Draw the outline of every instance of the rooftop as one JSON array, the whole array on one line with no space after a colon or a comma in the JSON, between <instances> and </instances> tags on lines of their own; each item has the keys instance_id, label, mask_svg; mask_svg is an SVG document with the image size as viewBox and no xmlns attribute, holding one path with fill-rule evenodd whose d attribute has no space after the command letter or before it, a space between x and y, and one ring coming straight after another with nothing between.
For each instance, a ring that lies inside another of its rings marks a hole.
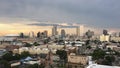
<instances>
[{"instance_id":1,"label":"rooftop","mask_svg":"<svg viewBox=\"0 0 120 68\"><path fill-rule=\"evenodd\" d=\"M87 68L120 68L120 67L116 66L112 66L102 65L94 64L89 65Z\"/></svg>"}]
</instances>

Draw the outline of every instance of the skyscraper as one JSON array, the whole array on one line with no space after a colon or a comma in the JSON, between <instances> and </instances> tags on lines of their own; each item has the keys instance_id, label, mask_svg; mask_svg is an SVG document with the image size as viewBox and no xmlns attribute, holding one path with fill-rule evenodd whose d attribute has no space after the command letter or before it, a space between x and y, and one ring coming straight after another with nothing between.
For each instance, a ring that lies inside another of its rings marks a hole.
<instances>
[{"instance_id":1,"label":"skyscraper","mask_svg":"<svg viewBox=\"0 0 120 68\"><path fill-rule=\"evenodd\" d=\"M79 36L80 36L80 28L81 27L77 26L76 31L76 35Z\"/></svg>"},{"instance_id":2,"label":"skyscraper","mask_svg":"<svg viewBox=\"0 0 120 68\"><path fill-rule=\"evenodd\" d=\"M48 31L45 30L44 32L44 36L47 37L48 37Z\"/></svg>"},{"instance_id":3,"label":"skyscraper","mask_svg":"<svg viewBox=\"0 0 120 68\"><path fill-rule=\"evenodd\" d=\"M24 33L20 33L20 38L24 38Z\"/></svg>"},{"instance_id":4,"label":"skyscraper","mask_svg":"<svg viewBox=\"0 0 120 68\"><path fill-rule=\"evenodd\" d=\"M54 25L52 29L52 36L58 35L57 34L57 25Z\"/></svg>"},{"instance_id":5,"label":"skyscraper","mask_svg":"<svg viewBox=\"0 0 120 68\"><path fill-rule=\"evenodd\" d=\"M64 38L66 34L65 30L63 28L61 31L61 37Z\"/></svg>"},{"instance_id":6,"label":"skyscraper","mask_svg":"<svg viewBox=\"0 0 120 68\"><path fill-rule=\"evenodd\" d=\"M37 38L40 38L40 34L42 33L38 32L37 34Z\"/></svg>"},{"instance_id":7,"label":"skyscraper","mask_svg":"<svg viewBox=\"0 0 120 68\"><path fill-rule=\"evenodd\" d=\"M30 39L31 38L34 38L34 32L32 30L29 34Z\"/></svg>"},{"instance_id":8,"label":"skyscraper","mask_svg":"<svg viewBox=\"0 0 120 68\"><path fill-rule=\"evenodd\" d=\"M80 25L80 36L83 36L84 34L84 25Z\"/></svg>"}]
</instances>

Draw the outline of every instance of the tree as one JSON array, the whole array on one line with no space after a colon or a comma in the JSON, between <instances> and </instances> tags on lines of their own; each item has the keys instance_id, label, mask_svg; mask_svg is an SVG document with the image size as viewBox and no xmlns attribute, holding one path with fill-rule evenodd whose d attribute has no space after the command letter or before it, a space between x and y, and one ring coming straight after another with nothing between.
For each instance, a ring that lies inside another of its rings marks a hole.
<instances>
[{"instance_id":1,"label":"tree","mask_svg":"<svg viewBox=\"0 0 120 68\"><path fill-rule=\"evenodd\" d=\"M84 44L89 45L90 44L90 40L86 40L86 43Z\"/></svg>"},{"instance_id":2,"label":"tree","mask_svg":"<svg viewBox=\"0 0 120 68\"><path fill-rule=\"evenodd\" d=\"M17 53L13 55L13 59L15 60L19 60L20 58L20 54L17 54Z\"/></svg>"},{"instance_id":3,"label":"tree","mask_svg":"<svg viewBox=\"0 0 120 68\"><path fill-rule=\"evenodd\" d=\"M44 44L47 44L49 41L49 39L44 39Z\"/></svg>"},{"instance_id":4,"label":"tree","mask_svg":"<svg viewBox=\"0 0 120 68\"><path fill-rule=\"evenodd\" d=\"M34 46L38 46L39 44L36 42L33 43Z\"/></svg>"},{"instance_id":5,"label":"tree","mask_svg":"<svg viewBox=\"0 0 120 68\"><path fill-rule=\"evenodd\" d=\"M30 65L26 68L39 68L39 65L37 64L32 64L34 65Z\"/></svg>"},{"instance_id":6,"label":"tree","mask_svg":"<svg viewBox=\"0 0 120 68\"><path fill-rule=\"evenodd\" d=\"M60 64L62 62L62 64L66 65L64 63L66 63L67 62L67 52L65 50L58 50L56 52L57 55L59 55L59 57L61 60L60 60ZM64 61L62 61L63 59ZM65 62L63 63L63 62Z\"/></svg>"},{"instance_id":7,"label":"tree","mask_svg":"<svg viewBox=\"0 0 120 68\"><path fill-rule=\"evenodd\" d=\"M73 43L70 45L75 46L75 42L71 42Z\"/></svg>"},{"instance_id":8,"label":"tree","mask_svg":"<svg viewBox=\"0 0 120 68\"><path fill-rule=\"evenodd\" d=\"M105 59L99 64L106 65L113 65L111 64L115 61L115 57L113 56L106 56Z\"/></svg>"},{"instance_id":9,"label":"tree","mask_svg":"<svg viewBox=\"0 0 120 68\"><path fill-rule=\"evenodd\" d=\"M94 32L89 30L86 32L86 36L88 37L89 40L94 34Z\"/></svg>"},{"instance_id":10,"label":"tree","mask_svg":"<svg viewBox=\"0 0 120 68\"><path fill-rule=\"evenodd\" d=\"M25 43L24 47L25 46L26 47L30 47L33 46L29 43Z\"/></svg>"},{"instance_id":11,"label":"tree","mask_svg":"<svg viewBox=\"0 0 120 68\"><path fill-rule=\"evenodd\" d=\"M61 59L60 61L61 61L60 63L62 62L62 65L64 64L65 67L65 64L64 63L66 63L67 62L67 52L65 50L58 50L56 52L57 55L59 55L59 58ZM64 60L64 63L63 62L62 60Z\"/></svg>"},{"instance_id":12,"label":"tree","mask_svg":"<svg viewBox=\"0 0 120 68\"><path fill-rule=\"evenodd\" d=\"M96 51L95 49L92 55L93 59L94 60L103 59L106 54L105 51L104 51L100 49L96 49Z\"/></svg>"},{"instance_id":13,"label":"tree","mask_svg":"<svg viewBox=\"0 0 120 68\"><path fill-rule=\"evenodd\" d=\"M104 60L100 63L103 65L111 65L109 61L108 60Z\"/></svg>"},{"instance_id":14,"label":"tree","mask_svg":"<svg viewBox=\"0 0 120 68\"><path fill-rule=\"evenodd\" d=\"M8 61L4 60L0 60L0 68L11 68L10 63L9 65Z\"/></svg>"},{"instance_id":15,"label":"tree","mask_svg":"<svg viewBox=\"0 0 120 68\"><path fill-rule=\"evenodd\" d=\"M120 56L120 52L115 51L115 55Z\"/></svg>"},{"instance_id":16,"label":"tree","mask_svg":"<svg viewBox=\"0 0 120 68\"><path fill-rule=\"evenodd\" d=\"M44 66L41 64L42 65L35 64L27 66L27 68L45 68L45 66Z\"/></svg>"},{"instance_id":17,"label":"tree","mask_svg":"<svg viewBox=\"0 0 120 68\"><path fill-rule=\"evenodd\" d=\"M13 53L9 52L5 54L1 57L5 60L8 61L14 60L13 59Z\"/></svg>"},{"instance_id":18,"label":"tree","mask_svg":"<svg viewBox=\"0 0 120 68\"><path fill-rule=\"evenodd\" d=\"M18 60L20 59L20 54L14 54L11 52L9 52L5 54L2 56L3 59L7 61Z\"/></svg>"},{"instance_id":19,"label":"tree","mask_svg":"<svg viewBox=\"0 0 120 68\"><path fill-rule=\"evenodd\" d=\"M93 48L89 45L89 46L86 47L89 49Z\"/></svg>"},{"instance_id":20,"label":"tree","mask_svg":"<svg viewBox=\"0 0 120 68\"><path fill-rule=\"evenodd\" d=\"M106 56L105 59L111 64L113 64L111 63L115 61L115 57L113 56Z\"/></svg>"},{"instance_id":21,"label":"tree","mask_svg":"<svg viewBox=\"0 0 120 68\"><path fill-rule=\"evenodd\" d=\"M95 44L99 44L97 45L101 44L101 41L99 40L95 40L93 41Z\"/></svg>"},{"instance_id":22,"label":"tree","mask_svg":"<svg viewBox=\"0 0 120 68\"><path fill-rule=\"evenodd\" d=\"M25 51L21 53L21 58L25 58L29 56L31 56L29 52L27 51Z\"/></svg>"},{"instance_id":23,"label":"tree","mask_svg":"<svg viewBox=\"0 0 120 68\"><path fill-rule=\"evenodd\" d=\"M56 54L59 55L60 59L61 59L65 60L67 57L67 52L64 50L58 50L57 49Z\"/></svg>"},{"instance_id":24,"label":"tree","mask_svg":"<svg viewBox=\"0 0 120 68\"><path fill-rule=\"evenodd\" d=\"M45 68L45 64L43 63L40 63L42 64L38 67L42 68Z\"/></svg>"}]
</instances>

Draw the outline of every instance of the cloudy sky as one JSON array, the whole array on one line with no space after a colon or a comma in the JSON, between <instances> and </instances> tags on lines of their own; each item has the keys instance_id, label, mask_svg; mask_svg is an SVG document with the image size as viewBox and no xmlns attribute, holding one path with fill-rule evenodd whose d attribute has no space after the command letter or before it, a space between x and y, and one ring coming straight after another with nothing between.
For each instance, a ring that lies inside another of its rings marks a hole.
<instances>
[{"instance_id":1,"label":"cloudy sky","mask_svg":"<svg viewBox=\"0 0 120 68\"><path fill-rule=\"evenodd\" d=\"M5 26L6 25L11 26L9 31L13 31L16 29L21 29L22 32L22 27L18 28L16 27L13 28L14 25L19 24L23 26L24 26L23 29L26 27L32 26L33 23L37 24L35 28L37 28L41 22L45 24L53 24L51 23L64 24L62 23L70 24L74 23L75 24L83 24L91 27L102 28L111 28L119 30L120 28L120 4L120 0L0 0L0 24L1 26ZM0 30L7 30L7 28L3 27L1 27ZM28 24L30 25L25 25Z\"/></svg>"}]
</instances>

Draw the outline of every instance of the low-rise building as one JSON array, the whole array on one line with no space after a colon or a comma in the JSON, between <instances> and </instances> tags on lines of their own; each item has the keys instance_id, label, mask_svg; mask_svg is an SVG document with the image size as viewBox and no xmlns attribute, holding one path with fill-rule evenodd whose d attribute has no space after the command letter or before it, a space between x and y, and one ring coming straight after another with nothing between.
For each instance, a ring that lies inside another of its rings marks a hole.
<instances>
[{"instance_id":1,"label":"low-rise building","mask_svg":"<svg viewBox=\"0 0 120 68\"><path fill-rule=\"evenodd\" d=\"M118 52L120 52L120 47L115 47L112 49Z\"/></svg>"},{"instance_id":2,"label":"low-rise building","mask_svg":"<svg viewBox=\"0 0 120 68\"><path fill-rule=\"evenodd\" d=\"M72 55L68 55L68 62L67 67L70 68L79 68L83 67L88 64L88 57L84 55L80 55L70 54Z\"/></svg>"},{"instance_id":3,"label":"low-rise building","mask_svg":"<svg viewBox=\"0 0 120 68\"><path fill-rule=\"evenodd\" d=\"M107 45L106 48L109 48L113 50L113 48L116 48L118 46L116 45Z\"/></svg>"},{"instance_id":4,"label":"low-rise building","mask_svg":"<svg viewBox=\"0 0 120 68\"><path fill-rule=\"evenodd\" d=\"M120 37L111 37L110 41L111 40L112 41L119 42L120 41Z\"/></svg>"},{"instance_id":5,"label":"low-rise building","mask_svg":"<svg viewBox=\"0 0 120 68\"><path fill-rule=\"evenodd\" d=\"M14 49L14 52L19 52L19 54L20 54L25 51L31 52L29 53L31 54L41 54L42 53L47 54L51 49L52 53L54 53L55 54L57 50L61 49L65 46L52 45L47 46L49 45L40 45L42 46L38 46L28 47L22 47L18 49Z\"/></svg>"},{"instance_id":6,"label":"low-rise building","mask_svg":"<svg viewBox=\"0 0 120 68\"><path fill-rule=\"evenodd\" d=\"M110 40L110 35L101 35L100 37L100 41L104 42L105 41L109 42Z\"/></svg>"}]
</instances>

